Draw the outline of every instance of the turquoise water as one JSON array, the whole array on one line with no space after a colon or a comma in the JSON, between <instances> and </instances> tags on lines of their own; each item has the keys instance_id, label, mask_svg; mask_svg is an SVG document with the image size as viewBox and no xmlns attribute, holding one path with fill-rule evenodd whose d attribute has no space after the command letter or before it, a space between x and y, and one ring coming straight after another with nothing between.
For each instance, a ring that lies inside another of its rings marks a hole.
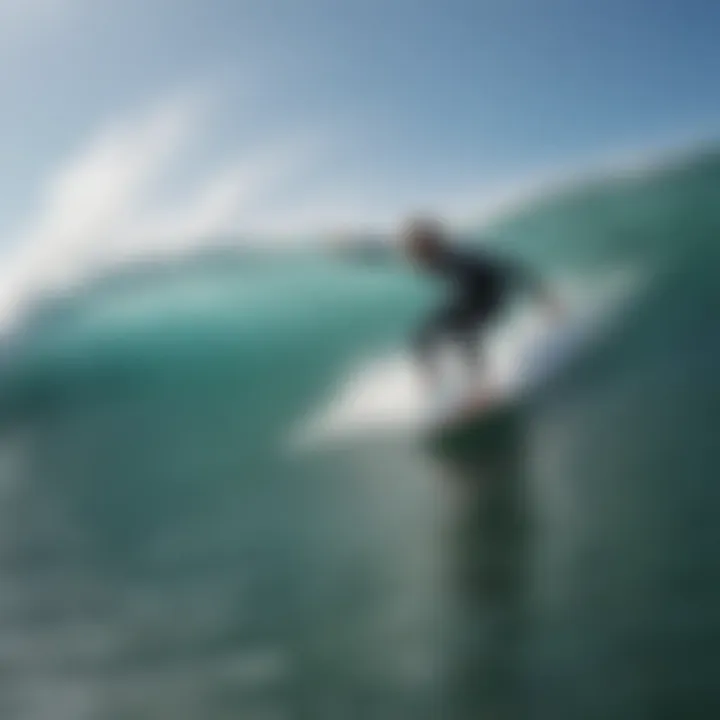
<instances>
[{"instance_id":1,"label":"turquoise water","mask_svg":"<svg viewBox=\"0 0 720 720\"><path fill-rule=\"evenodd\" d=\"M117 272L67 297L41 305L5 346L0 387L0 529L2 718L634 718L715 717L719 708L720 544L717 438L720 430L718 236L720 228L720 158L708 153L651 173L587 185L524 207L492 228L492 237L557 276L582 286L612 269L641 267L652 280L600 338L522 408L518 432L451 453L436 454L410 437L363 438L303 454L288 453L288 435L321 408L350 371L398 347L432 299L432 292L400 266L346 261L310 252L292 257L217 255Z\"/></svg>"}]
</instances>

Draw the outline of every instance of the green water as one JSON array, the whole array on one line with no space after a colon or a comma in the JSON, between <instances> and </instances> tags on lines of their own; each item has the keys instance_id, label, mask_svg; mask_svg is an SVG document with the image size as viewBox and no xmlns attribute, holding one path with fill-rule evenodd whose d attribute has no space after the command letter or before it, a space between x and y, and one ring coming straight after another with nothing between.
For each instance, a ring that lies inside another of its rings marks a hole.
<instances>
[{"instance_id":1,"label":"green water","mask_svg":"<svg viewBox=\"0 0 720 720\"><path fill-rule=\"evenodd\" d=\"M323 402L350 368L400 343L429 300L424 288L398 268L377 268L315 258L206 260L120 275L41 310L5 350L0 444L1 718L552 718L715 718L720 710L720 569L719 480L716 444L720 428L718 236L720 161L705 156L633 181L613 181L528 208L496 228L496 236L559 274L581 276L630 261L658 271L653 282L603 337L523 407L517 434L439 454L410 438L356 441L302 455L287 453L287 433Z\"/></svg>"}]
</instances>

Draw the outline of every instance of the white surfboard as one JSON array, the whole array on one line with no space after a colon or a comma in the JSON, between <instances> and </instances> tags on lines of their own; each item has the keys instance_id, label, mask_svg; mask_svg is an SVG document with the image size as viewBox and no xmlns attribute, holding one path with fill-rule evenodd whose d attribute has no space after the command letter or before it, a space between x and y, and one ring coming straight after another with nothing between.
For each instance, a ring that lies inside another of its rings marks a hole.
<instances>
[{"instance_id":1,"label":"white surfboard","mask_svg":"<svg viewBox=\"0 0 720 720\"><path fill-rule=\"evenodd\" d=\"M429 396L418 375L417 367L410 356L399 355L387 357L362 365L345 379L325 404L311 413L292 433L291 445L301 450L365 438L383 440L401 436L412 436L432 439L449 428L482 427L484 422L508 416L514 408L558 376L592 337L602 324L602 318L579 315L572 320L551 328L538 323L530 333L522 329L506 338L498 337L486 376L470 384L457 373L436 394Z\"/></svg>"},{"instance_id":2,"label":"white surfboard","mask_svg":"<svg viewBox=\"0 0 720 720\"><path fill-rule=\"evenodd\" d=\"M563 375L564 371L608 324L612 323L627 302L644 287L644 276L631 272L612 277L588 293L585 282L580 296L573 296L572 315L559 325L548 326L547 322L531 314L519 322L504 323L495 337L486 338L486 347L489 351L488 372L481 382L468 383L457 379L434 395L429 395L420 378L416 364L409 355L400 353L363 362L348 374L319 407L314 409L291 432L290 443L293 449L303 450L363 439L384 440L404 436L432 439L449 425L460 428L493 426L495 420L512 417L515 406L523 404Z\"/></svg>"},{"instance_id":3,"label":"white surfboard","mask_svg":"<svg viewBox=\"0 0 720 720\"><path fill-rule=\"evenodd\" d=\"M423 426L426 434L432 435L454 428L462 429L466 425L481 425L484 417L491 418L528 398L533 392L541 388L559 374L589 340L597 329L597 325L586 318L581 322L567 323L548 330L532 339L523 350L502 364L503 374L491 373L483 382L458 383L450 390L446 389L427 401Z\"/></svg>"}]
</instances>

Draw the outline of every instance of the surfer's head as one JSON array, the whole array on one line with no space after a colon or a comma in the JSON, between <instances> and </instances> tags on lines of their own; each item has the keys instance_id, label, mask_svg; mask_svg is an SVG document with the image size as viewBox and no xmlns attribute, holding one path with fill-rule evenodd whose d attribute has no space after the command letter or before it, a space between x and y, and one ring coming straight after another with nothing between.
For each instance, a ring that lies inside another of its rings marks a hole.
<instances>
[{"instance_id":1,"label":"surfer's head","mask_svg":"<svg viewBox=\"0 0 720 720\"><path fill-rule=\"evenodd\" d=\"M423 266L433 266L439 261L446 248L446 233L442 222L433 218L423 217L421 218L413 218L406 222L401 233L404 248L411 260Z\"/></svg>"}]
</instances>

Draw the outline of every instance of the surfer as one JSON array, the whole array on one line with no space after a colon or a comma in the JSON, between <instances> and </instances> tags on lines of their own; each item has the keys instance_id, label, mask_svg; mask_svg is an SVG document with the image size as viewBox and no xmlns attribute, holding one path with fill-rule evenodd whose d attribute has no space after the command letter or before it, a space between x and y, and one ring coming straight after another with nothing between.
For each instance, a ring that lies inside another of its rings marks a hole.
<instances>
[{"instance_id":1,"label":"surfer","mask_svg":"<svg viewBox=\"0 0 720 720\"><path fill-rule=\"evenodd\" d=\"M451 243L441 222L431 219L413 219L402 230L404 248L410 260L424 271L449 283L452 290L448 301L433 313L422 325L415 339L414 348L421 367L428 380L433 380L435 375L432 357L441 344L449 342L460 347L468 370L472 372L478 370L482 360L479 340L491 322L495 320L515 289L529 290L555 317L562 311L555 296L535 274L519 263L510 263L487 251L458 249Z\"/></svg>"}]
</instances>

